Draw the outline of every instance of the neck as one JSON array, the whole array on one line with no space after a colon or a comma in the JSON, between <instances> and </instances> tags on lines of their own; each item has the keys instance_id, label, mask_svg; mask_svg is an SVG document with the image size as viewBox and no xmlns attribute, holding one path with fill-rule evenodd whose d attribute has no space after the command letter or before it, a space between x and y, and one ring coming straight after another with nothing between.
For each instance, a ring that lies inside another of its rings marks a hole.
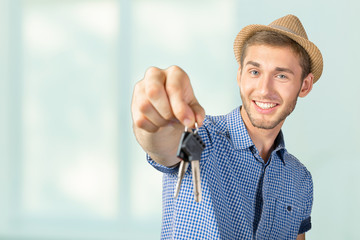
<instances>
[{"instance_id":1,"label":"neck","mask_svg":"<svg viewBox=\"0 0 360 240\"><path fill-rule=\"evenodd\" d=\"M274 149L274 144L275 140L279 133L284 121L278 124L275 128L271 129L264 129L258 128L253 126L244 108L242 106L240 111L242 118L247 129L249 135L255 145L255 146L259 152L261 157L264 161L266 163L270 157L271 153Z\"/></svg>"}]
</instances>

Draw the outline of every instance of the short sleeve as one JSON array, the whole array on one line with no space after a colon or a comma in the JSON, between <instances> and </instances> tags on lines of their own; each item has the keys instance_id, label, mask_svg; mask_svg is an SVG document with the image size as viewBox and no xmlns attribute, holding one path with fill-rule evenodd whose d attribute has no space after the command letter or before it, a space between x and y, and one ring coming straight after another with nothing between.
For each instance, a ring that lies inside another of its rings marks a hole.
<instances>
[{"instance_id":1,"label":"short sleeve","mask_svg":"<svg viewBox=\"0 0 360 240\"><path fill-rule=\"evenodd\" d=\"M167 167L156 162L147 154L146 153L147 162L148 160L149 164L153 166L153 167L161 172L165 173L170 174L176 173L178 170L178 165L171 167Z\"/></svg>"},{"instance_id":2,"label":"short sleeve","mask_svg":"<svg viewBox=\"0 0 360 240\"><path fill-rule=\"evenodd\" d=\"M300 226L298 235L299 234L302 234L310 230L312 226L311 221L311 214L313 202L313 183L312 178L310 173L308 171L308 178L307 185L308 193L306 197L305 205L306 207L304 213L303 219Z\"/></svg>"}]
</instances>

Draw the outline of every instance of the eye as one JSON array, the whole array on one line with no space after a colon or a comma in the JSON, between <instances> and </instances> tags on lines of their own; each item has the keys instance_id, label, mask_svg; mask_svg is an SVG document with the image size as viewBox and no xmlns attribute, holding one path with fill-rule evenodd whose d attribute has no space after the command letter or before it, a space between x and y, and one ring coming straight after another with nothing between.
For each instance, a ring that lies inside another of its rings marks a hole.
<instances>
[{"instance_id":1,"label":"eye","mask_svg":"<svg viewBox=\"0 0 360 240\"><path fill-rule=\"evenodd\" d=\"M287 79L287 76L283 74L279 74L278 76L277 74L277 78L282 79Z\"/></svg>"},{"instance_id":2,"label":"eye","mask_svg":"<svg viewBox=\"0 0 360 240\"><path fill-rule=\"evenodd\" d=\"M259 72L256 70L252 70L251 69L250 74L255 76L259 75Z\"/></svg>"}]
</instances>

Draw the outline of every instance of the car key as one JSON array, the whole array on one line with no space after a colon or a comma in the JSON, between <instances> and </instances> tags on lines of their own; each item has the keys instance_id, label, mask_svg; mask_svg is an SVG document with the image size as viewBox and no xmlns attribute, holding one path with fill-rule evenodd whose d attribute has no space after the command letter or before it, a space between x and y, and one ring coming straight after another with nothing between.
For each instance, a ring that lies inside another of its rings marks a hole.
<instances>
[{"instance_id":1,"label":"car key","mask_svg":"<svg viewBox=\"0 0 360 240\"><path fill-rule=\"evenodd\" d=\"M178 149L177 155L181 160L179 168L178 179L174 195L174 199L178 196L180 189L182 180L189 165L189 163L191 164L193 184L194 190L194 198L196 202L200 202L202 197L201 192L200 167L199 163L201 156L203 149L204 151L205 145L201 138L198 134L198 129L197 124L195 124L196 128L195 131L189 132L186 126L181 138Z\"/></svg>"}]
</instances>

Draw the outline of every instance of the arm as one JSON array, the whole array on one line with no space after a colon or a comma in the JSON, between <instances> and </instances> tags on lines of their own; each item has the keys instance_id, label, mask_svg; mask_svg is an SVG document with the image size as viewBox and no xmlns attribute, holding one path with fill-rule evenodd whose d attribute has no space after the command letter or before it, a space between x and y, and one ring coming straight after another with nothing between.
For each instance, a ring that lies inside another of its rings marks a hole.
<instances>
[{"instance_id":1,"label":"arm","mask_svg":"<svg viewBox=\"0 0 360 240\"><path fill-rule=\"evenodd\" d=\"M179 160L176 156L178 142L185 125L192 128L196 122L201 125L205 116L204 110L200 105L194 95L192 87L188 76L181 68L174 66L164 70L153 67L147 70L143 79L136 84L133 95L131 110L132 110L133 128L137 140L142 147L151 157L154 161L165 166L172 166L177 164Z\"/></svg>"},{"instance_id":2,"label":"arm","mask_svg":"<svg viewBox=\"0 0 360 240\"><path fill-rule=\"evenodd\" d=\"M297 240L305 240L305 233L301 234L299 234L296 239Z\"/></svg>"}]
</instances>

